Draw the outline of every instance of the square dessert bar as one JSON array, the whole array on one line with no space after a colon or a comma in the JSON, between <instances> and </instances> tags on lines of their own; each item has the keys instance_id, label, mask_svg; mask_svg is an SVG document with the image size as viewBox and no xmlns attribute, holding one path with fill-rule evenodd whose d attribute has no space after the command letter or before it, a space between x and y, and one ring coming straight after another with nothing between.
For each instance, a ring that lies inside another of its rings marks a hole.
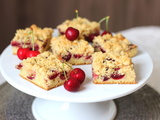
<instances>
[{"instance_id":1,"label":"square dessert bar","mask_svg":"<svg viewBox=\"0 0 160 120\"><path fill-rule=\"evenodd\" d=\"M51 28L43 28L43 29L33 24L33 25L27 28L23 29L18 29L16 32L14 37L11 42L12 49L12 53L16 55L17 53L18 48L22 47L31 48L32 48L32 47L34 43L34 50L39 51L41 53L49 49L50 41L52 37L53 29Z\"/></svg>"},{"instance_id":2,"label":"square dessert bar","mask_svg":"<svg viewBox=\"0 0 160 120\"><path fill-rule=\"evenodd\" d=\"M97 52L92 55L93 60L92 67L93 83L98 84L134 84L136 83L135 78L136 80L136 75L134 70L134 66L131 60L131 58L126 55L120 55L116 53L109 52L105 53L99 52Z\"/></svg>"},{"instance_id":3,"label":"square dessert bar","mask_svg":"<svg viewBox=\"0 0 160 120\"><path fill-rule=\"evenodd\" d=\"M68 63L69 64L64 63L58 59L56 55L54 55L50 52L48 51L46 51L42 53L35 57L28 58L22 61L18 66L20 70L20 76L25 79L34 84L46 90L50 90L51 89L59 86L64 84L64 83L67 79L69 76L70 72L72 69L72 65Z\"/></svg>"},{"instance_id":4,"label":"square dessert bar","mask_svg":"<svg viewBox=\"0 0 160 120\"><path fill-rule=\"evenodd\" d=\"M58 37L53 37L51 41L51 49L54 54L56 54L67 62L73 65L92 64L91 63L92 61L91 57L94 52L94 50L92 46L86 41L82 39L80 39L72 41L68 40L65 36L66 35L62 35Z\"/></svg>"},{"instance_id":5,"label":"square dessert bar","mask_svg":"<svg viewBox=\"0 0 160 120\"><path fill-rule=\"evenodd\" d=\"M99 35L100 29L100 24L98 22L92 21L87 20L89 19L79 17L77 18L75 18L71 20L67 20L65 21L61 24L57 26L57 28L61 34L62 35L63 35L68 27L72 27L78 29L80 34L79 37L79 38L83 39L87 39L86 40L93 35Z\"/></svg>"},{"instance_id":6,"label":"square dessert bar","mask_svg":"<svg viewBox=\"0 0 160 120\"><path fill-rule=\"evenodd\" d=\"M107 52L115 52L121 54L126 54L131 57L135 56L137 53L137 46L133 44L127 39L123 36L121 36L123 35L119 33L117 34L116 34L112 36L111 34L107 34L102 36L98 36L93 39L93 46L96 52L99 52L100 51L104 53Z\"/></svg>"}]
</instances>

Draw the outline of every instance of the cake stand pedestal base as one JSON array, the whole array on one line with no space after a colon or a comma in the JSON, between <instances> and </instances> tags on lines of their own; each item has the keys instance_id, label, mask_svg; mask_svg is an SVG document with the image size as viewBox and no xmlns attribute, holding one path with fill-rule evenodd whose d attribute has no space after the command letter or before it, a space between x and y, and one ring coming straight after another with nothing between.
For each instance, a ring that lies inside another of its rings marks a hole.
<instances>
[{"instance_id":1,"label":"cake stand pedestal base","mask_svg":"<svg viewBox=\"0 0 160 120\"><path fill-rule=\"evenodd\" d=\"M34 116L37 120L112 120L115 118L117 110L116 106L113 100L103 102L89 103L77 103L63 102L47 100L39 98L35 98L32 105L32 112Z\"/></svg>"}]
</instances>

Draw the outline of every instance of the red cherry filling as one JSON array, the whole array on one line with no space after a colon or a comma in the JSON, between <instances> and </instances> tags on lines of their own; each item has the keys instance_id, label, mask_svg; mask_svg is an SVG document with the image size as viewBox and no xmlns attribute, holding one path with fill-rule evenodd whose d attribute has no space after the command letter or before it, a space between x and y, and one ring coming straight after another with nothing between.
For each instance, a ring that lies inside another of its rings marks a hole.
<instances>
[{"instance_id":1,"label":"red cherry filling","mask_svg":"<svg viewBox=\"0 0 160 120\"><path fill-rule=\"evenodd\" d=\"M112 33L108 31L106 31L106 30L102 32L101 36L108 34L111 34L112 36Z\"/></svg>"},{"instance_id":2,"label":"red cherry filling","mask_svg":"<svg viewBox=\"0 0 160 120\"><path fill-rule=\"evenodd\" d=\"M47 77L51 80L54 79L60 74L55 71L53 71L53 74Z\"/></svg>"},{"instance_id":3,"label":"red cherry filling","mask_svg":"<svg viewBox=\"0 0 160 120\"><path fill-rule=\"evenodd\" d=\"M21 46L26 45L27 48L31 49L32 47L30 42L23 43L25 42L20 43L16 41L12 41L11 44L12 46L19 47L23 47ZM34 50L37 51L39 50L39 48L38 44L35 44L34 46ZM45 44L44 46L46 46Z\"/></svg>"},{"instance_id":4,"label":"red cherry filling","mask_svg":"<svg viewBox=\"0 0 160 120\"><path fill-rule=\"evenodd\" d=\"M39 50L39 47L36 43L34 46L34 50L37 51Z\"/></svg>"},{"instance_id":5,"label":"red cherry filling","mask_svg":"<svg viewBox=\"0 0 160 120\"><path fill-rule=\"evenodd\" d=\"M16 64L16 69L20 69L24 66L22 64L18 64L17 66Z\"/></svg>"},{"instance_id":6,"label":"red cherry filling","mask_svg":"<svg viewBox=\"0 0 160 120\"><path fill-rule=\"evenodd\" d=\"M122 75L118 73L118 70L120 70L120 68L114 68L115 72L111 75L111 79L112 78L116 80L122 79L125 75Z\"/></svg>"},{"instance_id":7,"label":"red cherry filling","mask_svg":"<svg viewBox=\"0 0 160 120\"><path fill-rule=\"evenodd\" d=\"M108 77L106 75L103 79L103 81L106 81L111 78Z\"/></svg>"},{"instance_id":8,"label":"red cherry filling","mask_svg":"<svg viewBox=\"0 0 160 120\"><path fill-rule=\"evenodd\" d=\"M60 75L60 79L64 80L68 78L66 78L67 76L67 72L65 71L66 72L61 72Z\"/></svg>"},{"instance_id":9,"label":"red cherry filling","mask_svg":"<svg viewBox=\"0 0 160 120\"><path fill-rule=\"evenodd\" d=\"M22 45L20 43L15 41L11 41L11 45L14 46L20 47Z\"/></svg>"},{"instance_id":10,"label":"red cherry filling","mask_svg":"<svg viewBox=\"0 0 160 120\"><path fill-rule=\"evenodd\" d=\"M85 36L85 38L88 42L92 42L92 41L94 38L95 37L99 35L99 32L95 32L97 33L90 34L89 36Z\"/></svg>"},{"instance_id":11,"label":"red cherry filling","mask_svg":"<svg viewBox=\"0 0 160 120\"><path fill-rule=\"evenodd\" d=\"M121 75L119 74L115 73L111 75L111 79L112 78L116 80L122 79L124 76L125 75Z\"/></svg>"},{"instance_id":12,"label":"red cherry filling","mask_svg":"<svg viewBox=\"0 0 160 120\"><path fill-rule=\"evenodd\" d=\"M61 35L64 35L65 33L66 32L62 32L59 28L58 30Z\"/></svg>"},{"instance_id":13,"label":"red cherry filling","mask_svg":"<svg viewBox=\"0 0 160 120\"><path fill-rule=\"evenodd\" d=\"M102 81L106 81L110 79L111 78L115 80L123 79L122 78L126 75L124 74L122 75L118 73L118 70L120 70L120 68L114 68L115 72L113 74L112 73L110 77L106 76L104 76L102 77ZM98 75L93 72L93 74L92 72L93 79L95 79L100 75ZM106 72L108 69L109 68L106 68ZM93 71L93 69L91 70Z\"/></svg>"},{"instance_id":14,"label":"red cherry filling","mask_svg":"<svg viewBox=\"0 0 160 120\"><path fill-rule=\"evenodd\" d=\"M28 79L33 80L35 78L36 74L34 73L29 76L27 76Z\"/></svg>"},{"instance_id":15,"label":"red cherry filling","mask_svg":"<svg viewBox=\"0 0 160 120\"><path fill-rule=\"evenodd\" d=\"M71 53L69 52L68 51L68 55L63 56L62 59L65 59L63 60L69 61L71 57Z\"/></svg>"},{"instance_id":16,"label":"red cherry filling","mask_svg":"<svg viewBox=\"0 0 160 120\"><path fill-rule=\"evenodd\" d=\"M91 55L89 55L84 58L86 59L90 59L91 57Z\"/></svg>"},{"instance_id":17,"label":"red cherry filling","mask_svg":"<svg viewBox=\"0 0 160 120\"><path fill-rule=\"evenodd\" d=\"M101 52L103 53L107 52L102 48L100 47Z\"/></svg>"},{"instance_id":18,"label":"red cherry filling","mask_svg":"<svg viewBox=\"0 0 160 120\"><path fill-rule=\"evenodd\" d=\"M93 78L97 78L98 76L98 75L94 73L92 74Z\"/></svg>"},{"instance_id":19,"label":"red cherry filling","mask_svg":"<svg viewBox=\"0 0 160 120\"><path fill-rule=\"evenodd\" d=\"M120 70L120 68L114 68L115 71Z\"/></svg>"},{"instance_id":20,"label":"red cherry filling","mask_svg":"<svg viewBox=\"0 0 160 120\"><path fill-rule=\"evenodd\" d=\"M77 54L72 55L75 57L73 58L80 58L84 55Z\"/></svg>"}]
</instances>

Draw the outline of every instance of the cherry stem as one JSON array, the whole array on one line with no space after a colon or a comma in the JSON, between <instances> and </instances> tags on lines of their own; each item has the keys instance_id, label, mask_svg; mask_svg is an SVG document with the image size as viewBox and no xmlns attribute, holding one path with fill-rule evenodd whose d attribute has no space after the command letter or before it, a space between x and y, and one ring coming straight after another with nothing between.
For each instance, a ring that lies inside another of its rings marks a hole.
<instances>
[{"instance_id":1,"label":"cherry stem","mask_svg":"<svg viewBox=\"0 0 160 120\"><path fill-rule=\"evenodd\" d=\"M79 16L78 15L78 10L75 10L77 21L78 19Z\"/></svg>"},{"instance_id":2,"label":"cherry stem","mask_svg":"<svg viewBox=\"0 0 160 120\"><path fill-rule=\"evenodd\" d=\"M26 38L22 47L25 48L26 48L26 43L28 38L29 39L30 32L28 32L26 36Z\"/></svg>"},{"instance_id":3,"label":"cherry stem","mask_svg":"<svg viewBox=\"0 0 160 120\"><path fill-rule=\"evenodd\" d=\"M104 21L106 21L106 31L110 30L109 29L108 24L110 16L107 16L103 18L98 22L101 23Z\"/></svg>"},{"instance_id":4,"label":"cherry stem","mask_svg":"<svg viewBox=\"0 0 160 120\"><path fill-rule=\"evenodd\" d=\"M66 62L64 62L65 64L69 66L69 67L73 69L72 66L71 66Z\"/></svg>"},{"instance_id":5,"label":"cherry stem","mask_svg":"<svg viewBox=\"0 0 160 120\"><path fill-rule=\"evenodd\" d=\"M24 42L22 47L25 48L26 48L26 43L28 38L28 34L27 33L26 38Z\"/></svg>"},{"instance_id":6,"label":"cherry stem","mask_svg":"<svg viewBox=\"0 0 160 120\"><path fill-rule=\"evenodd\" d=\"M32 49L34 52L34 36L32 28L30 32L32 39Z\"/></svg>"}]
</instances>

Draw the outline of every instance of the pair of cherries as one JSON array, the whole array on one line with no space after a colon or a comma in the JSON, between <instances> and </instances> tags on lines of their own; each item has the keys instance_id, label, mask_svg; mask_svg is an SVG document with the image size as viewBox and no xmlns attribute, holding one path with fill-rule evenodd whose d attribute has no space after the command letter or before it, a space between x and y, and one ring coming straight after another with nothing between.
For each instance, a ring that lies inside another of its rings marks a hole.
<instances>
[{"instance_id":1,"label":"pair of cherries","mask_svg":"<svg viewBox=\"0 0 160 120\"><path fill-rule=\"evenodd\" d=\"M38 51L34 51L29 49L31 48L24 48L20 47L17 51L17 55L20 60L27 59L29 57L34 57L38 55L39 54L41 53Z\"/></svg>"},{"instance_id":2,"label":"pair of cherries","mask_svg":"<svg viewBox=\"0 0 160 120\"><path fill-rule=\"evenodd\" d=\"M78 68L73 69L70 73L69 79L66 81L65 80L64 87L67 91L74 92L78 91L80 87L80 85L84 82L85 78L85 73L82 69Z\"/></svg>"}]
</instances>

